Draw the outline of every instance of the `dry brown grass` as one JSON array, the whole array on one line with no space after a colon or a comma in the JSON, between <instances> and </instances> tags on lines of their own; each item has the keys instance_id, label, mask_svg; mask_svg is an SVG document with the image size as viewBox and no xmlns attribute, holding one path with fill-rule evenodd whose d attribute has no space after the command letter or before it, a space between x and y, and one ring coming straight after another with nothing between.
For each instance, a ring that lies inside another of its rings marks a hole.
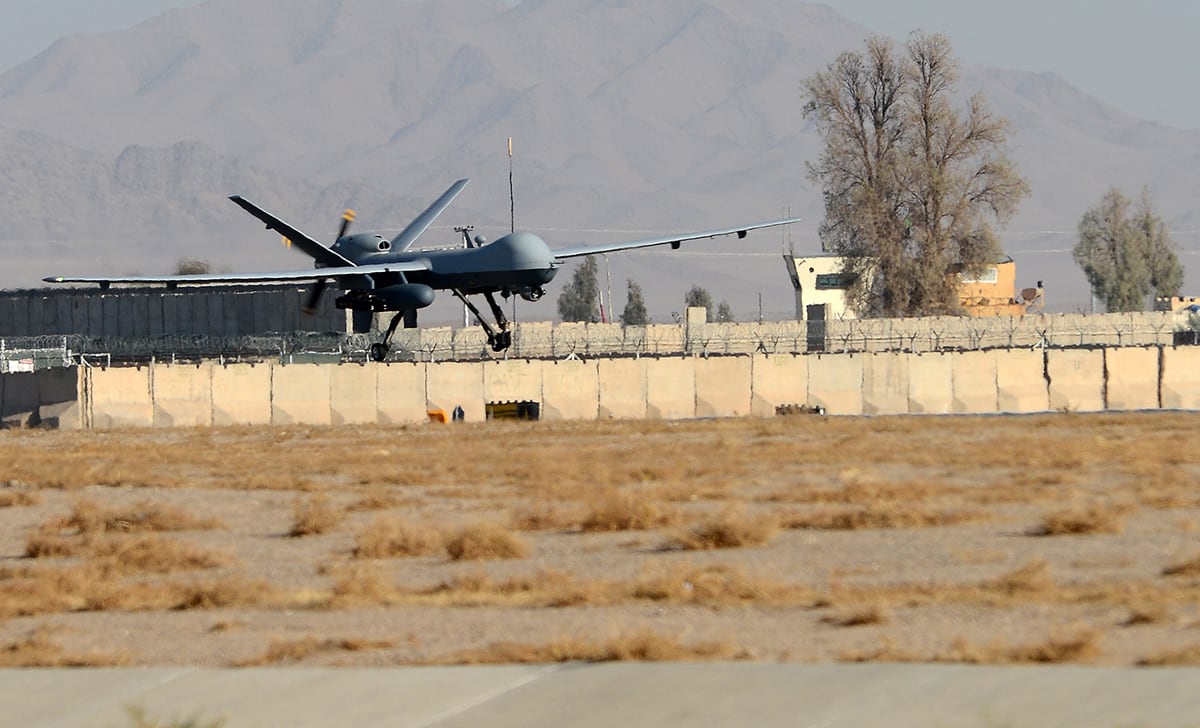
<instances>
[{"instance_id":1,"label":"dry brown grass","mask_svg":"<svg viewBox=\"0 0 1200 728\"><path fill-rule=\"evenodd\" d=\"M536 644L509 642L498 642L481 649L465 650L440 661L446 664L476 665L481 664L526 664L535 663L641 661L664 662L747 659L749 655L730 644L713 642L690 644L649 631L642 631L600 642L569 638Z\"/></svg>"},{"instance_id":2,"label":"dry brown grass","mask_svg":"<svg viewBox=\"0 0 1200 728\"><path fill-rule=\"evenodd\" d=\"M0 508L7 508L36 505L40 503L40 499L34 494L28 492L16 490L5 489L0 491Z\"/></svg>"},{"instance_id":3,"label":"dry brown grass","mask_svg":"<svg viewBox=\"0 0 1200 728\"><path fill-rule=\"evenodd\" d=\"M843 662L945 663L956 663L982 665L1092 663L1102 657L1101 634L1093 629L1082 628L1068 631L1067 635L1051 637L1041 642L1013 646L993 643L980 645L961 638L955 640L948 648L930 653L922 653L898 647L892 640L885 640L880 647L866 651L843 653L838 659Z\"/></svg>"},{"instance_id":4,"label":"dry brown grass","mask_svg":"<svg viewBox=\"0 0 1200 728\"><path fill-rule=\"evenodd\" d=\"M1162 574L1165 576L1200 576L1200 555L1195 556L1168 566L1163 569Z\"/></svg>"},{"instance_id":5,"label":"dry brown grass","mask_svg":"<svg viewBox=\"0 0 1200 728\"><path fill-rule=\"evenodd\" d=\"M88 551L92 560L107 569L119 574L140 573L168 574L180 571L210 569L226 566L231 560L228 554L216 552L156 535L110 538L93 542Z\"/></svg>"},{"instance_id":6,"label":"dry brown grass","mask_svg":"<svg viewBox=\"0 0 1200 728\"><path fill-rule=\"evenodd\" d=\"M295 503L293 509L293 524L287 535L291 537L300 537L323 534L331 531L337 527L343 518L343 512L334 506L329 497L324 494L317 494L304 499L298 499Z\"/></svg>"},{"instance_id":7,"label":"dry brown grass","mask_svg":"<svg viewBox=\"0 0 1200 728\"><path fill-rule=\"evenodd\" d=\"M821 509L813 511L792 512L783 517L782 526L793 530L881 530L935 528L985 521L989 519L989 515L981 511L955 508L942 510L932 510L919 505L897 502L876 504L861 508L847 509Z\"/></svg>"},{"instance_id":8,"label":"dry brown grass","mask_svg":"<svg viewBox=\"0 0 1200 728\"><path fill-rule=\"evenodd\" d=\"M397 517L381 516L370 523L356 530L353 554L356 558L381 558L410 557L428 555L442 550L446 542L446 536L440 528L414 523Z\"/></svg>"},{"instance_id":9,"label":"dry brown grass","mask_svg":"<svg viewBox=\"0 0 1200 728\"><path fill-rule=\"evenodd\" d=\"M132 659L127 655L104 654L100 653L68 654L52 640L50 632L44 628L39 628L20 640L0 647L0 668L46 668L115 667L127 665Z\"/></svg>"},{"instance_id":10,"label":"dry brown grass","mask_svg":"<svg viewBox=\"0 0 1200 728\"><path fill-rule=\"evenodd\" d=\"M93 535L111 532L131 533L148 532L165 532L214 529L220 527L220 522L214 519L194 516L181 509L161 504L144 501L128 508L111 508L100 505L89 499L79 498L72 503L72 511L67 517L50 522L47 526L57 528L61 531L70 531L80 535Z\"/></svg>"},{"instance_id":11,"label":"dry brown grass","mask_svg":"<svg viewBox=\"0 0 1200 728\"><path fill-rule=\"evenodd\" d=\"M445 540L446 552L453 561L466 561L497 559L518 559L527 557L531 550L530 545L517 534L495 523L489 522L479 522L463 527Z\"/></svg>"},{"instance_id":12,"label":"dry brown grass","mask_svg":"<svg viewBox=\"0 0 1200 728\"><path fill-rule=\"evenodd\" d=\"M589 511L580 524L584 532L620 531L631 530L647 530L672 525L680 520L678 514L672 509L651 498L648 494L622 490L622 491L605 493L589 505Z\"/></svg>"},{"instance_id":13,"label":"dry brown grass","mask_svg":"<svg viewBox=\"0 0 1200 728\"><path fill-rule=\"evenodd\" d=\"M888 609L880 605L868 605L859 609L823 616L820 621L824 624L840 627L853 627L883 625L891 622L891 615Z\"/></svg>"},{"instance_id":14,"label":"dry brown grass","mask_svg":"<svg viewBox=\"0 0 1200 728\"><path fill-rule=\"evenodd\" d=\"M1042 642L1008 647L975 647L964 641L957 642L948 658L949 661L977 664L1021 664L1025 663L1048 664L1091 662L1103 654L1100 644L1102 635L1094 629L1079 629L1062 636L1051 637Z\"/></svg>"},{"instance_id":15,"label":"dry brown grass","mask_svg":"<svg viewBox=\"0 0 1200 728\"><path fill-rule=\"evenodd\" d=\"M261 656L232 663L232 667L257 667L275 665L298 664L314 654L337 652L358 652L368 650L393 648L395 643L385 640L368 640L352 638L322 638L311 636L298 640L274 640Z\"/></svg>"},{"instance_id":16,"label":"dry brown grass","mask_svg":"<svg viewBox=\"0 0 1200 728\"><path fill-rule=\"evenodd\" d=\"M1139 659L1137 663L1140 666L1152 667L1191 666L1200 666L1200 644L1180 649L1164 651Z\"/></svg>"},{"instance_id":17,"label":"dry brown grass","mask_svg":"<svg viewBox=\"0 0 1200 728\"><path fill-rule=\"evenodd\" d=\"M664 544L664 548L684 550L704 550L738 548L763 545L769 542L778 532L779 527L775 517L764 514L750 514L738 507L726 507L716 517L701 522L674 536Z\"/></svg>"},{"instance_id":18,"label":"dry brown grass","mask_svg":"<svg viewBox=\"0 0 1200 728\"><path fill-rule=\"evenodd\" d=\"M1046 537L1051 536L1065 536L1099 534L1120 534L1124 527L1124 518L1130 511L1130 507L1111 504L1092 503L1053 513L1045 517L1042 523L1028 532L1032 536Z\"/></svg>"},{"instance_id":19,"label":"dry brown grass","mask_svg":"<svg viewBox=\"0 0 1200 728\"><path fill-rule=\"evenodd\" d=\"M563 531L579 528L584 518L578 505L574 504L563 504L543 499L539 499L521 506L514 512L512 520L514 527L522 531Z\"/></svg>"}]
</instances>

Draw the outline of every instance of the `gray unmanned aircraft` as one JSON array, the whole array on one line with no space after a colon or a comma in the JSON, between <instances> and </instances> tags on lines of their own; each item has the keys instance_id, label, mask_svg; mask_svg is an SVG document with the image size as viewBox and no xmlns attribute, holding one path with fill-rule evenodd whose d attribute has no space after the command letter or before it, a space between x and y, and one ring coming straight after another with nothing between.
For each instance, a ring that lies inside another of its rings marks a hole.
<instances>
[{"instance_id":1,"label":"gray unmanned aircraft","mask_svg":"<svg viewBox=\"0 0 1200 728\"><path fill-rule=\"evenodd\" d=\"M749 231L797 222L799 217L625 242L551 249L538 235L523 231L512 232L488 244L481 236L472 240L465 228L466 248L411 249L414 242L450 204L469 182L459 179L391 241L375 233L348 234L353 214L347 211L335 242L329 247L238 195L228 198L315 260L315 268L274 272L108 277L46 277L46 283L94 283L106 290L111 284L163 284L170 288L182 285L258 284L309 281L313 283L304 310L313 312L330 281L344 292L335 301L337 308L353 310L355 332L368 332L374 312L396 312L381 342L370 345L370 357L383 362L390 351L390 342L400 322L415 328L417 311L432 304L436 290L448 290L471 310L494 351L504 351L512 344L509 323L493 295L499 293L506 298L517 294L529 302L541 299L562 262L570 258L664 245L677 249L686 241L732 235L744 238ZM493 327L467 297L481 293L487 302L496 321Z\"/></svg>"}]
</instances>

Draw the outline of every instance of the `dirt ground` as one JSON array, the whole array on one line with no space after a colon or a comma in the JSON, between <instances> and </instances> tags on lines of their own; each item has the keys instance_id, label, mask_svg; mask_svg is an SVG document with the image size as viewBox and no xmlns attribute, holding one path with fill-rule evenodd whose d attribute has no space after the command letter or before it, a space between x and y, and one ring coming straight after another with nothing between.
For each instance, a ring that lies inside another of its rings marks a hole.
<instances>
[{"instance_id":1,"label":"dirt ground","mask_svg":"<svg viewBox=\"0 0 1200 728\"><path fill-rule=\"evenodd\" d=\"M396 665L571 660L933 661L984 663L1057 662L1114 665L1200 664L1200 450L1192 446L1200 413L1142 413L1016 417L779 418L675 422L515 423L397 427L312 427L94 432L0 431L0 665Z\"/></svg>"}]
</instances>

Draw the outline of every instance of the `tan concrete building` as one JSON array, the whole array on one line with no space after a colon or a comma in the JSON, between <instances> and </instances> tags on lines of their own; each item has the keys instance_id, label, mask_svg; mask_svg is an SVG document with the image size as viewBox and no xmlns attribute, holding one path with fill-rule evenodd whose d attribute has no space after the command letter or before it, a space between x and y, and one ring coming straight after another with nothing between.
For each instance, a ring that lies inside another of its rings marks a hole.
<instances>
[{"instance_id":1,"label":"tan concrete building","mask_svg":"<svg viewBox=\"0 0 1200 728\"><path fill-rule=\"evenodd\" d=\"M857 318L846 298L849 283L842 272L844 258L831 254L820 254L804 257L784 256L795 290L797 320L842 320ZM1011 258L1006 257L976 277L959 274L959 303L968 316L979 317L1019 316L1042 308L1044 293L1040 281L1037 287L1018 290L1016 286L1016 264Z\"/></svg>"}]
</instances>

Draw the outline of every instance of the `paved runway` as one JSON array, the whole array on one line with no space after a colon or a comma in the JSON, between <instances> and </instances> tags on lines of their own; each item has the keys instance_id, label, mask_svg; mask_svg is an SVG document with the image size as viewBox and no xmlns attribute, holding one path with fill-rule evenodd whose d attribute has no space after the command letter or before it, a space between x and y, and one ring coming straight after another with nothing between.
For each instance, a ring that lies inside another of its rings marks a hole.
<instances>
[{"instance_id":1,"label":"paved runway","mask_svg":"<svg viewBox=\"0 0 1200 728\"><path fill-rule=\"evenodd\" d=\"M1073 667L1021 667L723 664L606 664L529 666L368 669L172 669L0 670L0 725L68 727L133 726L125 706L138 706L160 724L199 717L199 725L225 718L227 728L282 726L514 727L519 726L804 726L838 728L967 726L1019 728L1049 726L1175 728L1200 725L1200 669L1141 670Z\"/></svg>"}]
</instances>

